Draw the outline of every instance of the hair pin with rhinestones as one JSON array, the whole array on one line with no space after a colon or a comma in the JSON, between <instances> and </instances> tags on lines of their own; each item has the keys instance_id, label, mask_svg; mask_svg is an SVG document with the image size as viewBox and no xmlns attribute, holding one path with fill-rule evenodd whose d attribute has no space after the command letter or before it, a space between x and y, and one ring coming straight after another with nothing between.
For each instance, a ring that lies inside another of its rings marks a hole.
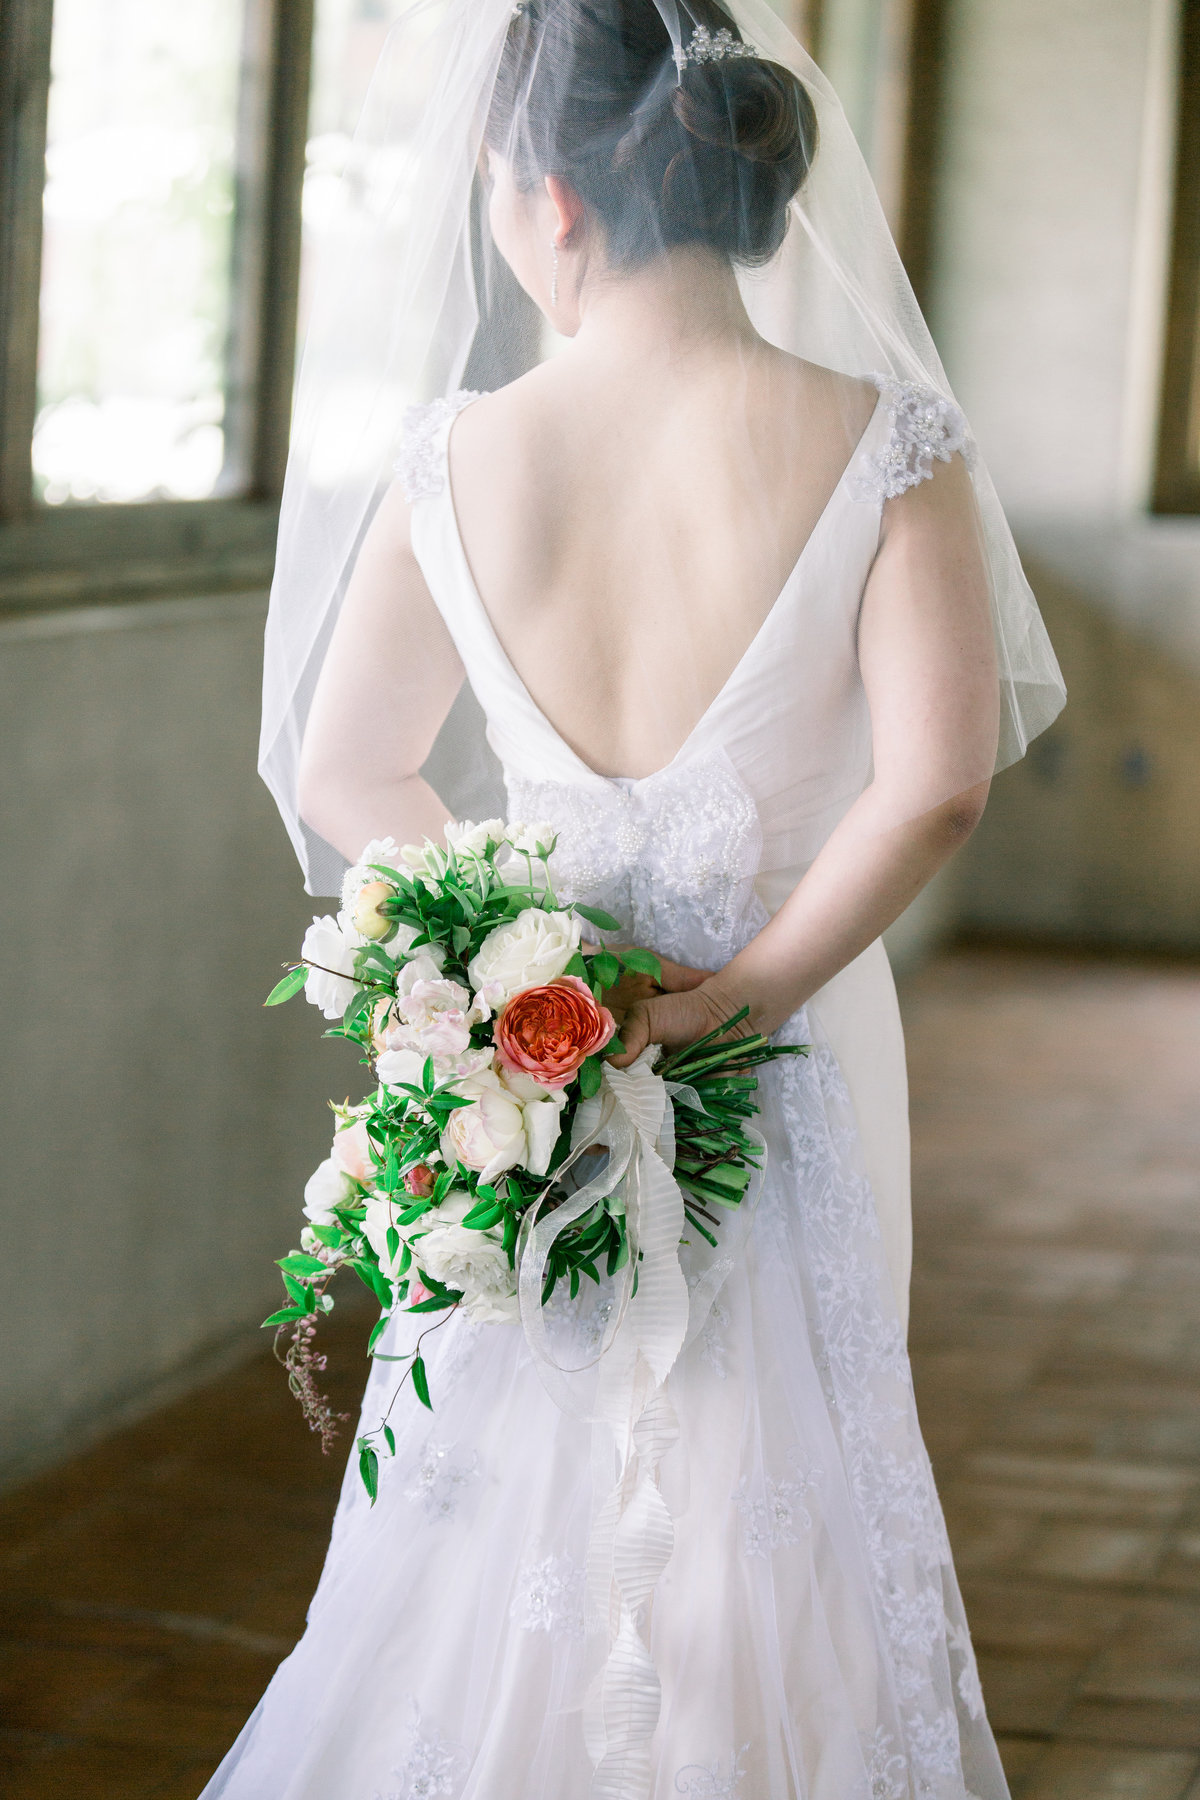
<instances>
[{"instance_id":1,"label":"hair pin with rhinestones","mask_svg":"<svg viewBox=\"0 0 1200 1800\"><path fill-rule=\"evenodd\" d=\"M697 25L687 45L681 45L674 53L674 59L681 75L686 66L735 58L757 57L757 50L738 39L726 28L719 29L714 36L704 25Z\"/></svg>"}]
</instances>

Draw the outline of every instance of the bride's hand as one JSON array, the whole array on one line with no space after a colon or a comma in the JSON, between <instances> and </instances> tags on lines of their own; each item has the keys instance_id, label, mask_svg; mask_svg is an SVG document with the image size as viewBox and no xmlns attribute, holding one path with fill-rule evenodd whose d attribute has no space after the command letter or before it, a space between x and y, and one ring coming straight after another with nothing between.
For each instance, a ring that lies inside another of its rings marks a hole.
<instances>
[{"instance_id":1,"label":"bride's hand","mask_svg":"<svg viewBox=\"0 0 1200 1800\"><path fill-rule=\"evenodd\" d=\"M663 961L663 991L634 999L618 1022L624 1050L610 1058L615 1067L627 1067L652 1042L670 1049L681 1048L708 1034L741 1009L741 1003L722 991L719 978ZM667 973L693 978L685 984L672 985ZM734 1028L733 1037L744 1035L752 1028L746 1023Z\"/></svg>"},{"instance_id":2,"label":"bride's hand","mask_svg":"<svg viewBox=\"0 0 1200 1800\"><path fill-rule=\"evenodd\" d=\"M648 974L624 969L614 985L604 990L604 1004L613 1015L619 1029L634 1006L664 994L681 993L697 987L710 978L710 972L675 963L660 956L661 984ZM615 946L617 953L632 946Z\"/></svg>"}]
</instances>

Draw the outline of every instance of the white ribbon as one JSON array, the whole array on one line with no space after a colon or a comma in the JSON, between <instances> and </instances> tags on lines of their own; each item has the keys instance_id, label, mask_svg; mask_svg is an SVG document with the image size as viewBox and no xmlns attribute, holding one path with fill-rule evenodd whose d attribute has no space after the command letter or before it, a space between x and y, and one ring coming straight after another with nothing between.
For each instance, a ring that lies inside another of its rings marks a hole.
<instances>
[{"instance_id":1,"label":"white ribbon","mask_svg":"<svg viewBox=\"0 0 1200 1800\"><path fill-rule=\"evenodd\" d=\"M605 1147L608 1158L599 1175L543 1217L538 1205L527 1214L519 1250L518 1294L526 1337L543 1383L563 1409L604 1426L615 1444L620 1475L595 1518L587 1555L590 1599L608 1625L609 1652L584 1704L585 1741L594 1767L592 1800L647 1800L651 1783L650 1744L660 1711L661 1685L637 1619L672 1556L675 1526L658 1486L658 1467L679 1436L678 1420L665 1384L682 1349L704 1323L716 1293L735 1260L730 1235L744 1242L762 1174L755 1175L740 1206L723 1224L722 1255L699 1272L690 1289L679 1256L686 1225L683 1194L672 1173L675 1145L672 1092L699 1104L693 1092L667 1083L653 1071L659 1047L651 1046L627 1069L604 1065L600 1092L577 1108L570 1156L559 1177L591 1148ZM552 1356L541 1299L549 1255L561 1233L620 1188L625 1208L629 1253L619 1305L601 1352L593 1409L582 1406L565 1369Z\"/></svg>"}]
</instances>

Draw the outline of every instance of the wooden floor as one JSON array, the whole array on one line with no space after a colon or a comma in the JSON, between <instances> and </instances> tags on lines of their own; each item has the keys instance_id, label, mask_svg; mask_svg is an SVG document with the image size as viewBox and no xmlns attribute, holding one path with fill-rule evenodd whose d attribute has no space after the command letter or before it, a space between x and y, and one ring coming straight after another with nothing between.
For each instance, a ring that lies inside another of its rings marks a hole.
<instances>
[{"instance_id":1,"label":"wooden floor","mask_svg":"<svg viewBox=\"0 0 1200 1800\"><path fill-rule=\"evenodd\" d=\"M913 1091L917 1248L912 1338L921 1415L940 1481L993 1722L1019 1800L1200 1800L1200 970L961 950L930 966L905 992ZM262 1359L0 1503L0 1708L5 1800L193 1800L297 1632L320 1566L340 1470L305 1432L276 1366ZM331 1335L339 1403L350 1408L362 1379L361 1327Z\"/></svg>"}]
</instances>

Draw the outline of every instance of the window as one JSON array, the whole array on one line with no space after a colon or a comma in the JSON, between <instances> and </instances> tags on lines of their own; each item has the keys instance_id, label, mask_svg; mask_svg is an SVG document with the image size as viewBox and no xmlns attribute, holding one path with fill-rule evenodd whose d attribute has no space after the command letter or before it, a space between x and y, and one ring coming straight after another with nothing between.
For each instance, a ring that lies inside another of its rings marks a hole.
<instances>
[{"instance_id":1,"label":"window","mask_svg":"<svg viewBox=\"0 0 1200 1800\"><path fill-rule=\"evenodd\" d=\"M1158 468L1154 499L1157 512L1200 513L1200 0L1182 0L1178 142L1173 245L1160 419Z\"/></svg>"},{"instance_id":2,"label":"window","mask_svg":"<svg viewBox=\"0 0 1200 1800\"><path fill-rule=\"evenodd\" d=\"M0 605L60 604L144 592L251 587L268 580L286 447L292 374L313 0L205 0L204 6L168 6L149 0L0 0Z\"/></svg>"}]
</instances>

